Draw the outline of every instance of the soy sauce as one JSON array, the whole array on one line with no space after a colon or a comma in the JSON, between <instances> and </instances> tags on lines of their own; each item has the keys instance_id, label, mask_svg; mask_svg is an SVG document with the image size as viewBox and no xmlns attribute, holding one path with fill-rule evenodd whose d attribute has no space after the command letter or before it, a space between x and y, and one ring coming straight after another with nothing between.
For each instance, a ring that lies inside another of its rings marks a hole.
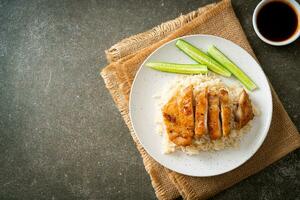
<instances>
[{"instance_id":1,"label":"soy sauce","mask_svg":"<svg viewBox=\"0 0 300 200\"><path fill-rule=\"evenodd\" d=\"M262 7L257 16L257 26L259 30L260 33L266 38L273 41L283 41L291 37L296 31L298 24L298 20L296 11L287 3L286 3L279 1L275 1L269 3Z\"/></svg>"}]
</instances>

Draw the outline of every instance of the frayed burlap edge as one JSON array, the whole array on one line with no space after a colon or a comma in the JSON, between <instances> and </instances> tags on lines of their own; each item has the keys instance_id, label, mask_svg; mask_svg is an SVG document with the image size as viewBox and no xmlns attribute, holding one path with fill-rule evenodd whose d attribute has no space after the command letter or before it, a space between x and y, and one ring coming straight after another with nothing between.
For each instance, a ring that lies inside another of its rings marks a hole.
<instances>
[{"instance_id":1,"label":"frayed burlap edge","mask_svg":"<svg viewBox=\"0 0 300 200\"><path fill-rule=\"evenodd\" d=\"M173 20L168 21L157 26L150 30L143 33L138 34L125 39L112 46L112 47L105 51L108 63L114 62L125 56L130 55L130 54L146 47L160 40L171 33L175 30L190 22L195 18L199 16L204 11L214 6L216 4L210 4L200 8L185 15L182 15L177 18Z\"/></svg>"},{"instance_id":2,"label":"frayed burlap edge","mask_svg":"<svg viewBox=\"0 0 300 200\"><path fill-rule=\"evenodd\" d=\"M164 167L160 165L149 156L139 142L132 128L130 119L128 115L128 101L126 97L124 97L122 90L122 83L127 82L119 78L121 77L116 73L115 64L111 64L110 66L105 68L101 73L101 75L104 80L105 84L107 88L110 92L124 120L130 131L132 137L142 157L145 168L148 173L153 175L150 176L152 185L158 199L167 200L176 198L180 195L176 187L170 184L172 182L169 178L167 173L160 173L164 171ZM117 85L115 81L119 82ZM158 176L152 176L156 174ZM156 170L155 172L152 170Z\"/></svg>"}]
</instances>

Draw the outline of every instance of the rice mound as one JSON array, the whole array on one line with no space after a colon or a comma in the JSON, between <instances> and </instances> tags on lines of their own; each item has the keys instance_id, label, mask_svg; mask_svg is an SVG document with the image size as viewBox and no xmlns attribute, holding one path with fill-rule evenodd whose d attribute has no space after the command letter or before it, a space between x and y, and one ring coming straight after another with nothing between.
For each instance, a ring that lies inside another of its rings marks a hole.
<instances>
[{"instance_id":1,"label":"rice mound","mask_svg":"<svg viewBox=\"0 0 300 200\"><path fill-rule=\"evenodd\" d=\"M190 155L198 154L202 151L216 151L224 149L230 147L238 147L240 142L241 137L247 132L248 132L251 127L252 120L245 126L239 130L231 130L230 134L226 137L222 137L216 140L211 140L208 134L203 135L200 139L193 139L192 145L184 147L178 146L169 140L164 124L161 110L162 108L174 94L176 91L181 90L192 84L194 88L194 93L195 93L204 88L207 87L212 91L214 90L218 91L219 89L224 88L228 90L230 99L232 103L230 104L237 102L240 93L242 92L243 88L240 84L236 82L231 85L227 85L219 78L213 74L209 74L207 75L177 75L177 78L165 87L160 93L155 95L154 97L157 101L157 115L156 117L157 131L163 138L163 153L167 154L180 150ZM258 110L253 106L254 115L258 115Z\"/></svg>"}]
</instances>

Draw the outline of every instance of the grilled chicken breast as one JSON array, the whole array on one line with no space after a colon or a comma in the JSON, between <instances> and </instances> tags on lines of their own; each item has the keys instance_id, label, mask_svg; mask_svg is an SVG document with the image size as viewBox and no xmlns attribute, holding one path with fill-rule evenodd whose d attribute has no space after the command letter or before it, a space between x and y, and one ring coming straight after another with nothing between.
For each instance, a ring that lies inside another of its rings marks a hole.
<instances>
[{"instance_id":1,"label":"grilled chicken breast","mask_svg":"<svg viewBox=\"0 0 300 200\"><path fill-rule=\"evenodd\" d=\"M166 103L162 109L164 123L165 125L169 140L178 146L190 146L194 137L199 138L205 134L209 134L211 139L215 140L229 135L232 128L240 129L248 123L254 116L251 101L248 95L244 89L239 97L238 102L235 108L232 107L228 92L226 89L221 89L217 92L213 91L208 91L208 87L195 94L195 102L193 95L193 86L191 85L179 91ZM234 123L232 123L234 118Z\"/></svg>"},{"instance_id":2,"label":"grilled chicken breast","mask_svg":"<svg viewBox=\"0 0 300 200\"><path fill-rule=\"evenodd\" d=\"M239 129L240 129L244 126L251 120L252 120L254 116L252 106L251 101L248 94L247 94L245 90L243 90L239 98L239 100L236 112L235 113L236 128Z\"/></svg>"},{"instance_id":3,"label":"grilled chicken breast","mask_svg":"<svg viewBox=\"0 0 300 200\"><path fill-rule=\"evenodd\" d=\"M222 136L221 129L221 125L219 117L220 112L219 105L219 97L217 93L213 92L209 92L208 95L208 103L209 107L208 112L208 128L210 136L211 139L214 140L219 138Z\"/></svg>"},{"instance_id":4,"label":"grilled chicken breast","mask_svg":"<svg viewBox=\"0 0 300 200\"><path fill-rule=\"evenodd\" d=\"M165 124L169 139L174 143L179 146L187 146L191 145L194 134L194 122L193 99L193 87L194 86L190 85L181 92L177 92L168 102L162 109L164 122Z\"/></svg>"},{"instance_id":5,"label":"grilled chicken breast","mask_svg":"<svg viewBox=\"0 0 300 200\"><path fill-rule=\"evenodd\" d=\"M231 118L232 120L231 112L232 112L230 107L229 100L228 91L224 89L220 89L219 93L220 101L221 112L221 116L222 132L223 136L228 136L230 132L231 128Z\"/></svg>"},{"instance_id":6,"label":"grilled chicken breast","mask_svg":"<svg viewBox=\"0 0 300 200\"><path fill-rule=\"evenodd\" d=\"M196 101L195 110L195 136L198 138L207 133L207 123L208 105L207 92L207 88L204 89L196 94L195 97L195 103Z\"/></svg>"}]
</instances>

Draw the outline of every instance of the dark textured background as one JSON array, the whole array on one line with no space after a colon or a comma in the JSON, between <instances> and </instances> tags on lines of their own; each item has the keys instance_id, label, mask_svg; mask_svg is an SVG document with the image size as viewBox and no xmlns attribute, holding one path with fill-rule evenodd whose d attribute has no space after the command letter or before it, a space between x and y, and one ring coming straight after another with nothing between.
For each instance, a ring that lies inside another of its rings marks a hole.
<instances>
[{"instance_id":1,"label":"dark textured background","mask_svg":"<svg viewBox=\"0 0 300 200\"><path fill-rule=\"evenodd\" d=\"M212 1L182 0L146 1L132 0L124 1L118 0L102 1L88 0L84 1L40 0L16 1L12 0L0 1L0 177L0 199L155 199L155 195L143 166L142 161L134 145L130 135L99 74L99 69L106 65L104 50L121 39L148 29L162 22L173 18L182 13L186 13ZM300 70L300 40L286 47L272 47L261 42L252 30L251 17L257 1L233 1L234 8L264 70L273 84L290 116L300 129L300 86L299 82ZM217 195L214 199L300 199L300 154L299 149L254 176Z\"/></svg>"}]
</instances>

